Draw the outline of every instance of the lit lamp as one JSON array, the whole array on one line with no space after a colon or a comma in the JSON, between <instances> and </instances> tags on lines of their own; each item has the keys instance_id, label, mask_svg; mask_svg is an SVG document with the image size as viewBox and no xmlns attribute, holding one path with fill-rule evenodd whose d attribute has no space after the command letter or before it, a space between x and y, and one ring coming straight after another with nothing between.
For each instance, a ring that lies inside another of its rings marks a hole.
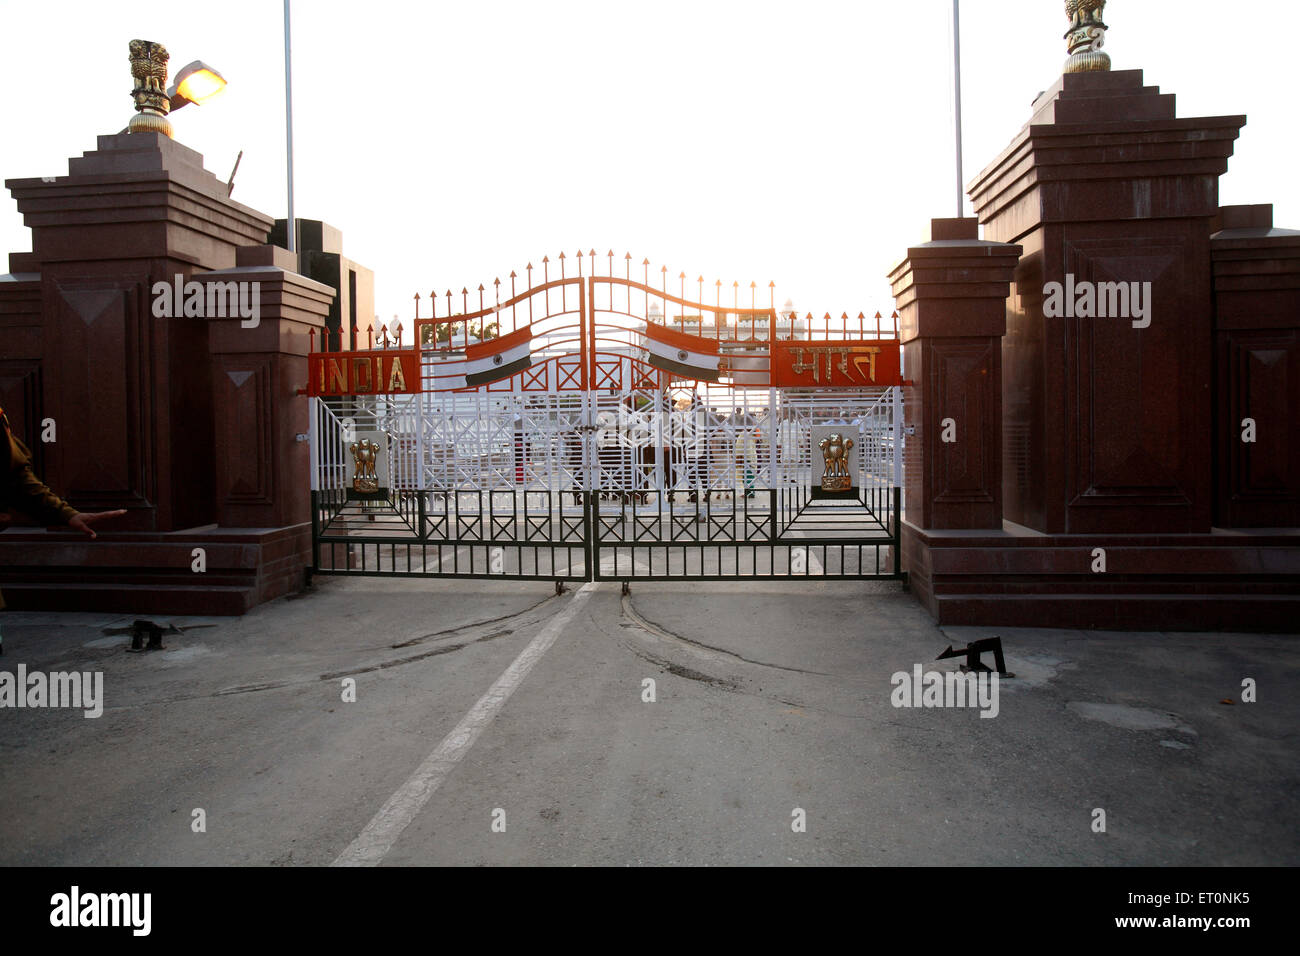
<instances>
[{"instance_id":1,"label":"lit lamp","mask_svg":"<svg viewBox=\"0 0 1300 956\"><path fill-rule=\"evenodd\" d=\"M224 90L228 82L219 72L202 61L196 60L181 69L175 78L175 82L167 91L170 101L170 110L175 111L191 103L201 105Z\"/></svg>"}]
</instances>

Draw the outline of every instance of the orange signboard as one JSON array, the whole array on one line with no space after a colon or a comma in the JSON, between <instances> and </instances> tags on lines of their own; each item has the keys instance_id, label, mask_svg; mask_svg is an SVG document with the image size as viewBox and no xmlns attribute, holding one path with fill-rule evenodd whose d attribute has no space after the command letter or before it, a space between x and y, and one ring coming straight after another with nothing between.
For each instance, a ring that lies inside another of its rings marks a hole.
<instances>
[{"instance_id":1,"label":"orange signboard","mask_svg":"<svg viewBox=\"0 0 1300 956\"><path fill-rule=\"evenodd\" d=\"M776 341L772 345L772 384L777 387L840 388L846 389L901 385L900 346L898 340L837 340L833 341L799 342Z\"/></svg>"},{"instance_id":2,"label":"orange signboard","mask_svg":"<svg viewBox=\"0 0 1300 956\"><path fill-rule=\"evenodd\" d=\"M417 349L383 349L358 351L313 353L309 355L309 374L308 394L314 396L416 393L421 391L420 362Z\"/></svg>"}]
</instances>

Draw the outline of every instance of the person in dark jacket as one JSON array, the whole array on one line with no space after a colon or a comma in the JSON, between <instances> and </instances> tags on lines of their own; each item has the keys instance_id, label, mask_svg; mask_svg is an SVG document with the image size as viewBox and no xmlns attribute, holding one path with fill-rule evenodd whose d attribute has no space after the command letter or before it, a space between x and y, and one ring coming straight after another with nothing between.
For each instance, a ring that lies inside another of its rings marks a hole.
<instances>
[{"instance_id":1,"label":"person in dark jacket","mask_svg":"<svg viewBox=\"0 0 1300 956\"><path fill-rule=\"evenodd\" d=\"M126 514L124 509L95 513L81 513L49 489L33 472L30 451L13 433L4 411L0 407L0 532L12 521L9 512L18 512L38 523L49 525L66 525L82 532L92 538L97 537L91 525L104 519ZM4 607L2 595L0 597L0 610Z\"/></svg>"}]
</instances>

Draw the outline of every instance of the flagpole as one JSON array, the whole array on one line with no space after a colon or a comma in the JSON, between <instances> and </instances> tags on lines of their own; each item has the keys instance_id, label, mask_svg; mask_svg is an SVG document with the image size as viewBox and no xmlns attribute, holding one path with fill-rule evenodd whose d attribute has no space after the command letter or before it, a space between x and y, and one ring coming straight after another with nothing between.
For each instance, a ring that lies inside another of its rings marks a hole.
<instances>
[{"instance_id":1,"label":"flagpole","mask_svg":"<svg viewBox=\"0 0 1300 956\"><path fill-rule=\"evenodd\" d=\"M954 76L955 128L957 198L957 218L963 217L965 201L963 179L961 89L960 31L959 0L953 0L953 42Z\"/></svg>"},{"instance_id":2,"label":"flagpole","mask_svg":"<svg viewBox=\"0 0 1300 956\"><path fill-rule=\"evenodd\" d=\"M286 110L287 193L287 249L292 252L296 251L296 224L294 216L293 159L292 97L291 86L290 2L290 1L284 0L284 47Z\"/></svg>"}]
</instances>

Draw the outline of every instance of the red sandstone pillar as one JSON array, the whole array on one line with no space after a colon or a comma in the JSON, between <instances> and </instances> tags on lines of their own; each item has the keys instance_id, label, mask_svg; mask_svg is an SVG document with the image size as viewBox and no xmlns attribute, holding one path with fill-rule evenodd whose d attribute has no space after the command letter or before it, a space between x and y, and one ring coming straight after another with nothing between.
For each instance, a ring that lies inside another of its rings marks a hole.
<instances>
[{"instance_id":1,"label":"red sandstone pillar","mask_svg":"<svg viewBox=\"0 0 1300 956\"><path fill-rule=\"evenodd\" d=\"M899 314L905 376L912 384L904 387L905 424L914 430L905 441L905 524L922 529L1002 529L1001 341L1006 325L1006 293L1021 251L1019 246L979 240L976 219L933 219L930 241L913 249L889 275Z\"/></svg>"},{"instance_id":2,"label":"red sandstone pillar","mask_svg":"<svg viewBox=\"0 0 1300 956\"><path fill-rule=\"evenodd\" d=\"M215 421L216 508L218 524L228 527L261 527L301 526L306 539L303 555L310 555L310 465L308 444L296 438L309 430L309 398L296 392L307 385L310 330L314 329L319 343L335 290L296 273L296 254L274 245L238 249L236 268L196 274L198 282L255 283L258 305L257 325L238 315L208 319Z\"/></svg>"},{"instance_id":3,"label":"red sandstone pillar","mask_svg":"<svg viewBox=\"0 0 1300 956\"><path fill-rule=\"evenodd\" d=\"M998 159L975 179L969 193L987 238L1022 244L1025 253L1016 271L1003 350L1004 412L1006 418L1005 513L1008 520L1048 534L1205 533L1211 526L1212 304L1209 246L1210 220L1218 210L1218 184L1245 116L1177 119L1172 96L1143 85L1141 70L1066 74L1034 103L1035 114ZM1136 328L1126 316L1062 315L1044 299L1046 285L1076 283L1150 283L1150 325Z\"/></svg>"},{"instance_id":4,"label":"red sandstone pillar","mask_svg":"<svg viewBox=\"0 0 1300 956\"><path fill-rule=\"evenodd\" d=\"M157 317L152 310L154 284L234 265L236 247L264 242L274 220L229 199L226 185L204 169L198 153L155 132L99 136L97 149L71 160L67 176L7 180L6 184L32 233L32 253L12 257L11 265L29 282L40 284L40 329L24 327L20 357L25 369L39 363L39 396L31 396L32 417L55 419L58 441L44 447L43 477L82 510L127 509L128 514L102 531L176 531L214 521L211 384L206 325L201 319ZM12 346L5 342L0 357L9 360Z\"/></svg>"},{"instance_id":5,"label":"red sandstone pillar","mask_svg":"<svg viewBox=\"0 0 1300 956\"><path fill-rule=\"evenodd\" d=\"M1222 207L1215 223L1220 229L1209 238L1214 290L1216 389L1214 444L1216 455L1216 526L1228 528L1300 528L1300 359L1300 232L1273 228L1272 205Z\"/></svg>"}]
</instances>

